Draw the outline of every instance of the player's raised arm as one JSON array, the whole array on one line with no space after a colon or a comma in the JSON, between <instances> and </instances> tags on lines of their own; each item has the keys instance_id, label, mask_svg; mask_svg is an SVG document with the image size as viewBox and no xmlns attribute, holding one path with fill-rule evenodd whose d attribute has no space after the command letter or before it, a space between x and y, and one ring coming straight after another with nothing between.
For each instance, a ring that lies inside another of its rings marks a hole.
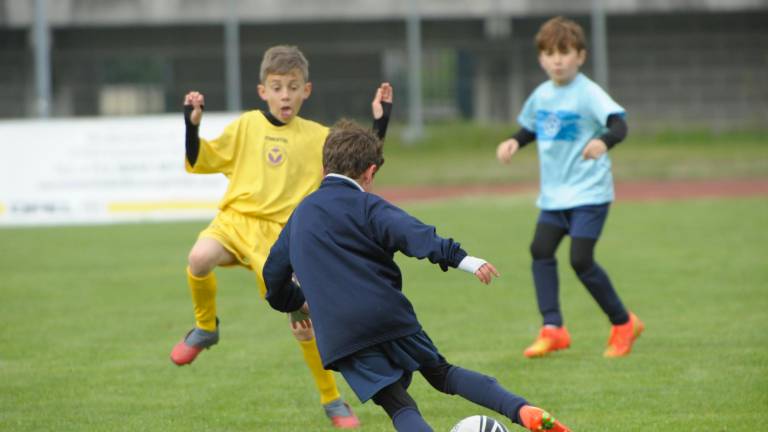
<instances>
[{"instance_id":1,"label":"player's raised arm","mask_svg":"<svg viewBox=\"0 0 768 432\"><path fill-rule=\"evenodd\" d=\"M202 113L204 106L204 95L196 91L192 91L186 94L184 101L185 111L187 111L187 107L189 107L189 119L192 125L199 126L202 117Z\"/></svg>"},{"instance_id":2,"label":"player's raised arm","mask_svg":"<svg viewBox=\"0 0 768 432\"><path fill-rule=\"evenodd\" d=\"M191 91L185 96L184 103L184 115L186 131L185 141L186 159L190 166L194 166L197 161L199 153L199 127L202 117L202 112L204 105L204 96L200 93L196 91Z\"/></svg>"},{"instance_id":3,"label":"player's raised arm","mask_svg":"<svg viewBox=\"0 0 768 432\"><path fill-rule=\"evenodd\" d=\"M385 82L378 87L373 100L371 104L372 108L373 122L373 130L382 141L385 137L393 102L393 90L390 84Z\"/></svg>"}]
</instances>

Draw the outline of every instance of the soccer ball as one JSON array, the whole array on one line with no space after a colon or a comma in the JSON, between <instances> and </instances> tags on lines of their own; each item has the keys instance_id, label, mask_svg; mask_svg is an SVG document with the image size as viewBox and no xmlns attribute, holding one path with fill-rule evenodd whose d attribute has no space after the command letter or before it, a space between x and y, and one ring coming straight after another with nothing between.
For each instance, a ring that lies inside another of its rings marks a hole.
<instances>
[{"instance_id":1,"label":"soccer ball","mask_svg":"<svg viewBox=\"0 0 768 432\"><path fill-rule=\"evenodd\" d=\"M469 417L462 420L451 429L451 432L509 432L507 428L501 423L490 417L482 415L477 415Z\"/></svg>"}]
</instances>

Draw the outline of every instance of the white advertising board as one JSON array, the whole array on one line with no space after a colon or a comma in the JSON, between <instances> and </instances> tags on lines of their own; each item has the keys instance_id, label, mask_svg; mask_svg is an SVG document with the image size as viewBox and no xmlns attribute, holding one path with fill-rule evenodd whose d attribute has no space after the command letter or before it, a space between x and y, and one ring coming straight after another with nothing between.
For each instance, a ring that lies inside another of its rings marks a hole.
<instances>
[{"instance_id":1,"label":"white advertising board","mask_svg":"<svg viewBox=\"0 0 768 432\"><path fill-rule=\"evenodd\" d=\"M211 218L226 187L226 178L220 174L207 175L189 174L184 169L184 123L181 114L124 118L89 118L0 121L0 226L109 223L115 222ZM233 113L205 113L199 135L213 140L239 114Z\"/></svg>"}]
</instances>

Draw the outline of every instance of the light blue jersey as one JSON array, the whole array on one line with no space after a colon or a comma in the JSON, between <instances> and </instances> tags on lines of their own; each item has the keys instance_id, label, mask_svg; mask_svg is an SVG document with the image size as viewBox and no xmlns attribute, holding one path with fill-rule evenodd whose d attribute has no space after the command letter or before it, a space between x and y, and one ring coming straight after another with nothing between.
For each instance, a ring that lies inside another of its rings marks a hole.
<instances>
[{"instance_id":1,"label":"light blue jersey","mask_svg":"<svg viewBox=\"0 0 768 432\"><path fill-rule=\"evenodd\" d=\"M563 86L556 85L550 80L540 85L526 101L517 120L526 129L535 132L539 154L541 191L537 203L538 207L545 210L567 209L584 205L613 202L614 194L610 160L607 153L595 160L583 160L582 153L588 142L605 132L608 115L624 114L625 110L619 105L601 88L580 72L571 82Z\"/></svg>"}]
</instances>

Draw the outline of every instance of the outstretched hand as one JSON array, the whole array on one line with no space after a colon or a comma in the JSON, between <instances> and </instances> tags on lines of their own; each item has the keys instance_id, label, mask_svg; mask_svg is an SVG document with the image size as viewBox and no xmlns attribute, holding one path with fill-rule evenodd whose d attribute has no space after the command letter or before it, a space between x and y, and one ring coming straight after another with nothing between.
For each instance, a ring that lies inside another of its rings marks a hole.
<instances>
[{"instance_id":1,"label":"outstretched hand","mask_svg":"<svg viewBox=\"0 0 768 432\"><path fill-rule=\"evenodd\" d=\"M393 99L393 91L391 85L387 82L383 82L377 90L371 105L374 119L379 119L383 116L384 112L382 102L388 103L392 103Z\"/></svg>"},{"instance_id":2,"label":"outstretched hand","mask_svg":"<svg viewBox=\"0 0 768 432\"><path fill-rule=\"evenodd\" d=\"M499 277L500 275L496 268L490 263L486 262L474 273L477 278L483 283L487 285L489 284L494 276Z\"/></svg>"},{"instance_id":3,"label":"outstretched hand","mask_svg":"<svg viewBox=\"0 0 768 432\"><path fill-rule=\"evenodd\" d=\"M190 120L195 126L199 125L201 121L204 102L204 96L200 93L196 91L190 91L185 97L184 102L184 106L189 105L193 107L193 109L190 115Z\"/></svg>"}]
</instances>

